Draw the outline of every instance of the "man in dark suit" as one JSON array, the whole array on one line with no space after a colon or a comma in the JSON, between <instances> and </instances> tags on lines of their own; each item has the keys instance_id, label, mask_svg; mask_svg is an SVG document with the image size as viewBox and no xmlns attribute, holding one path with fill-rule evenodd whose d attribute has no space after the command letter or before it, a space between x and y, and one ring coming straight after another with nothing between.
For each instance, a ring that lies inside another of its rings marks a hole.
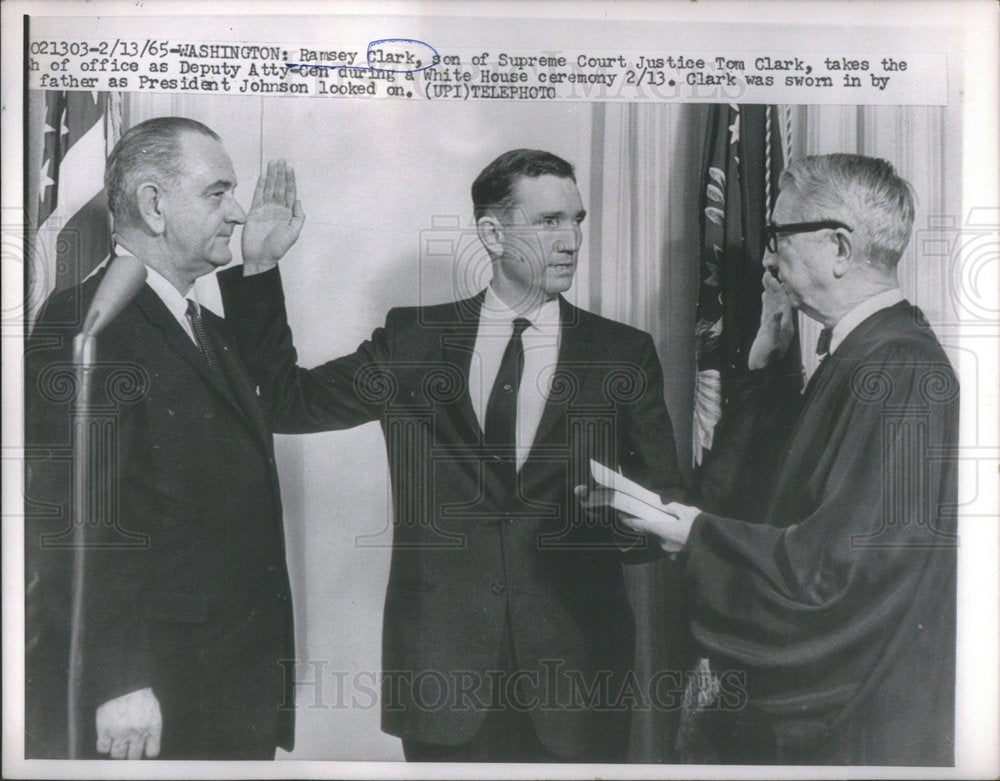
<instances>
[{"instance_id":1,"label":"man in dark suit","mask_svg":"<svg viewBox=\"0 0 1000 781\"><path fill-rule=\"evenodd\" d=\"M95 420L90 462L93 477L82 539L86 551L82 569L71 564L76 543L69 514L70 458L72 395L71 345L103 274L50 298L40 316L26 351L27 492L29 511L26 526L26 756L45 758L109 755L114 758L265 759L293 742L293 705L282 662L293 658L292 614L284 550L281 505L270 434L253 388L231 347L232 337L222 320L198 305L190 295L195 279L231 262L231 232L246 219L233 194L237 179L217 134L197 121L162 117L142 123L125 134L107 160L106 184L119 255L132 255L146 265L146 283L99 337L90 408ZM298 233L290 209L280 225L271 221L262 183L242 239L248 256ZM67 722L67 687L77 695L71 724ZM79 640L73 642L74 671L69 669L71 624ZM80 737L78 746L67 747L67 730Z\"/></svg>"},{"instance_id":2,"label":"man in dark suit","mask_svg":"<svg viewBox=\"0 0 1000 781\"><path fill-rule=\"evenodd\" d=\"M623 534L613 513L587 514L574 498L573 487L588 476L590 458L625 473L663 495L680 496L683 489L656 351L650 335L578 309L558 295L570 287L576 268L584 210L571 165L552 153L516 149L501 156L480 173L472 189L478 235L492 262L493 278L489 288L468 299L442 305L395 309L357 352L310 370L298 368L276 263L248 262L219 276L228 315L275 432L300 433L346 428L378 419L385 433L394 499L394 541L383 628L383 730L401 737L408 760L511 761L622 761L626 753L633 688L634 624L624 587L623 557L648 554L645 538ZM294 184L282 171L276 179Z\"/></svg>"}]
</instances>

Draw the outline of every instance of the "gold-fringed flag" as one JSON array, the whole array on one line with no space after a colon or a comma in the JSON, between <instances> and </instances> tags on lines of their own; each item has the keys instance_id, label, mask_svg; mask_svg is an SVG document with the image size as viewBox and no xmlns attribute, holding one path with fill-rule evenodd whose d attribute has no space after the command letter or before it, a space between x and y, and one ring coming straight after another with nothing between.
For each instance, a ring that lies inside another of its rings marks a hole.
<instances>
[{"instance_id":1,"label":"gold-fringed flag","mask_svg":"<svg viewBox=\"0 0 1000 781\"><path fill-rule=\"evenodd\" d=\"M751 520L763 509L768 476L779 454L773 452L786 422L762 409L752 415L732 416L748 386L747 357L759 325L766 226L778 194L778 180L785 164L778 106L719 104L710 107L703 165L700 220L701 233L700 282L695 341L697 367L693 427L693 458L698 486L705 508ZM800 381L800 358L796 339L778 368L792 367L788 375Z\"/></svg>"}]
</instances>

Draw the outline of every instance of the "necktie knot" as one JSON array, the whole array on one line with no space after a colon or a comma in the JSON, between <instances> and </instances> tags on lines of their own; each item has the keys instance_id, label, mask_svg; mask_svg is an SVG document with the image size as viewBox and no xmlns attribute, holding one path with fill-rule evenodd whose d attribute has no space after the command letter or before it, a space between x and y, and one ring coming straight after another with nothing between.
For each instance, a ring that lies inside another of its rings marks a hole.
<instances>
[{"instance_id":1,"label":"necktie knot","mask_svg":"<svg viewBox=\"0 0 1000 781\"><path fill-rule=\"evenodd\" d=\"M513 333L514 337L519 338L523 335L524 331L532 324L528 319L519 317L513 321Z\"/></svg>"},{"instance_id":2,"label":"necktie knot","mask_svg":"<svg viewBox=\"0 0 1000 781\"><path fill-rule=\"evenodd\" d=\"M832 328L824 328L819 337L816 347L816 353L822 356L828 354L830 350L832 334Z\"/></svg>"},{"instance_id":3,"label":"necktie knot","mask_svg":"<svg viewBox=\"0 0 1000 781\"><path fill-rule=\"evenodd\" d=\"M187 311L186 313L188 317L193 319L200 318L200 309L197 303L192 299L187 299Z\"/></svg>"}]
</instances>

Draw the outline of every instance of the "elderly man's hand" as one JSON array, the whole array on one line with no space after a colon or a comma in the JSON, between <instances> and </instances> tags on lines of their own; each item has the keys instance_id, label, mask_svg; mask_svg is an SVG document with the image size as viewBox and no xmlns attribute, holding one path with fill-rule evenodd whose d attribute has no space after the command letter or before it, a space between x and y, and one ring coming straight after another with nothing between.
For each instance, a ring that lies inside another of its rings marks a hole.
<instances>
[{"instance_id":1,"label":"elderly man's hand","mask_svg":"<svg viewBox=\"0 0 1000 781\"><path fill-rule=\"evenodd\" d=\"M152 758L159 756L162 728L162 717L159 703L151 688L144 688L103 703L96 710L97 753L110 754L112 759L140 759L144 756Z\"/></svg>"},{"instance_id":2,"label":"elderly man's hand","mask_svg":"<svg viewBox=\"0 0 1000 781\"><path fill-rule=\"evenodd\" d=\"M296 241L303 225L305 217L301 203L297 200L294 170L282 159L268 162L266 173L259 177L253 198L251 209L246 218L242 233L242 249L245 275L257 274L272 269Z\"/></svg>"},{"instance_id":3,"label":"elderly man's hand","mask_svg":"<svg viewBox=\"0 0 1000 781\"><path fill-rule=\"evenodd\" d=\"M619 512L619 520L634 531L655 537L663 550L669 553L675 553L681 550L687 542L694 520L701 511L697 508L675 503L669 503L663 507L663 512L654 517L642 518Z\"/></svg>"},{"instance_id":4,"label":"elderly man's hand","mask_svg":"<svg viewBox=\"0 0 1000 781\"><path fill-rule=\"evenodd\" d=\"M676 503L669 503L659 508L651 508L647 517L638 517L617 509L618 519L630 529L641 534L650 535L657 539L662 549L669 553L676 553L686 544L694 519L702 512L698 508ZM589 508L604 506L615 507L615 490L605 488L591 488L585 485L575 486L574 492L583 506Z\"/></svg>"},{"instance_id":5,"label":"elderly man's hand","mask_svg":"<svg viewBox=\"0 0 1000 781\"><path fill-rule=\"evenodd\" d=\"M748 355L748 366L751 370L764 368L773 361L778 360L785 354L794 335L794 320L795 314L787 295L778 280L769 271L765 271L763 277L762 310L759 330Z\"/></svg>"}]
</instances>

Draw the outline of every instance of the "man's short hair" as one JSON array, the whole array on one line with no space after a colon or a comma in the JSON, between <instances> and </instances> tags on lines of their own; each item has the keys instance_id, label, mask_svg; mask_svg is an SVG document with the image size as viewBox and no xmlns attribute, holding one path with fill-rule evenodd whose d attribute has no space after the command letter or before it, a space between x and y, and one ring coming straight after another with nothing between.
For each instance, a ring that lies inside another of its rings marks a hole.
<instances>
[{"instance_id":1,"label":"man's short hair","mask_svg":"<svg viewBox=\"0 0 1000 781\"><path fill-rule=\"evenodd\" d=\"M804 157L794 161L781 173L779 187L793 186L803 197L803 220L838 219L851 226L855 235L862 238L866 259L873 264L889 269L897 264L909 241L914 220L914 194L911 185L899 176L890 163L882 159L850 154L832 154Z\"/></svg>"},{"instance_id":2,"label":"man's short hair","mask_svg":"<svg viewBox=\"0 0 1000 781\"><path fill-rule=\"evenodd\" d=\"M534 178L544 175L551 175L576 181L574 167L570 163L547 151L528 149L515 149L502 154L484 168L472 185L472 197L476 221L489 211L508 212L514 206L513 189L518 177Z\"/></svg>"},{"instance_id":3,"label":"man's short hair","mask_svg":"<svg viewBox=\"0 0 1000 781\"><path fill-rule=\"evenodd\" d=\"M184 172L182 164L181 139L185 133L201 134L220 141L219 135L203 124L191 119L179 117L161 117L145 121L128 130L115 146L107 161L105 173L105 186L110 210L117 220L130 221L139 218L136 198L136 189L142 181L153 181L165 187L175 182Z\"/></svg>"}]
</instances>

